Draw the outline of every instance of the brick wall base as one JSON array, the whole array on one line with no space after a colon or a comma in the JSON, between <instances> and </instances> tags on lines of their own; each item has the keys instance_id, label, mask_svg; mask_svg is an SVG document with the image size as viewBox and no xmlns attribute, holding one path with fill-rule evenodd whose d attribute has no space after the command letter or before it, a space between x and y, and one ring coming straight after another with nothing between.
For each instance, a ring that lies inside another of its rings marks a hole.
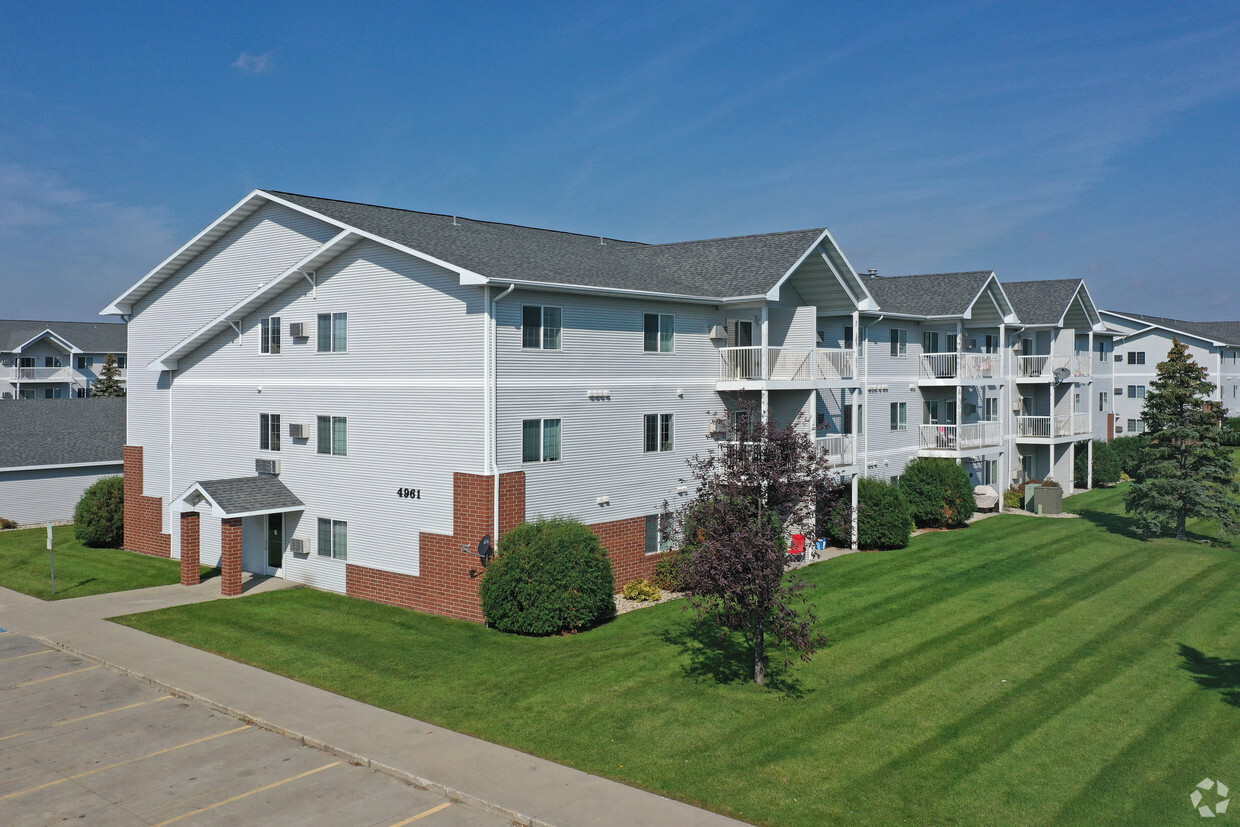
<instances>
[{"instance_id":1,"label":"brick wall base","mask_svg":"<svg viewBox=\"0 0 1240 827\"><path fill-rule=\"evenodd\" d=\"M645 553L646 527L645 516L595 524L589 526L608 551L615 577L616 592L621 591L626 583L639 578L650 578L653 574L655 565L660 555Z\"/></svg>"},{"instance_id":2,"label":"brick wall base","mask_svg":"<svg viewBox=\"0 0 1240 827\"><path fill-rule=\"evenodd\" d=\"M152 497L143 495L144 484L143 448L138 446L125 446L124 454L124 547L129 550L148 555L165 558L171 558L171 535L162 532L164 504L161 497Z\"/></svg>"},{"instance_id":3,"label":"brick wall base","mask_svg":"<svg viewBox=\"0 0 1240 827\"><path fill-rule=\"evenodd\" d=\"M200 515L196 512L182 512L180 519L180 573L182 585L191 586L198 585L201 581L200 558Z\"/></svg>"}]
</instances>

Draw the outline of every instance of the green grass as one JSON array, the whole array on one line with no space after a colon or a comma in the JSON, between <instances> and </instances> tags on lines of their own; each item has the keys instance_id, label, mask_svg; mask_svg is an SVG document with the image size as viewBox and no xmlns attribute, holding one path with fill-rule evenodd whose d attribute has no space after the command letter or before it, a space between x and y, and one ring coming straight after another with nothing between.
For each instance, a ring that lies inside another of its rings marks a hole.
<instances>
[{"instance_id":1,"label":"green grass","mask_svg":"<svg viewBox=\"0 0 1240 827\"><path fill-rule=\"evenodd\" d=\"M752 686L746 656L733 638L721 642L673 603L625 615L586 634L534 640L303 588L128 616L121 622L422 719L758 823L816 825L843 822L870 824L1197 823L1188 795L1206 775L1240 789L1240 556L1229 546L1135 540L1119 505L1120 488L1069 499L1084 520L998 516L958 532L929 532L902 551L851 555L807 568L823 629L833 640L810 664L774 665L770 688Z\"/></svg>"},{"instance_id":2,"label":"green grass","mask_svg":"<svg viewBox=\"0 0 1240 827\"><path fill-rule=\"evenodd\" d=\"M149 557L124 550L88 548L75 539L73 526L54 527L54 541L56 576L56 595L52 594L50 557L46 547L46 528L0 532L0 586L46 600L70 598L180 582L179 562Z\"/></svg>"}]
</instances>

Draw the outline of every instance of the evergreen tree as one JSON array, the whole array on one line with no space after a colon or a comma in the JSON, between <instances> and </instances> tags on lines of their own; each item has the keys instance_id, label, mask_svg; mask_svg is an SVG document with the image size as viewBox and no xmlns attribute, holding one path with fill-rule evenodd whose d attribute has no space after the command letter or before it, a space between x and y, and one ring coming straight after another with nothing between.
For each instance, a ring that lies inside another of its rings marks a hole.
<instances>
[{"instance_id":1,"label":"evergreen tree","mask_svg":"<svg viewBox=\"0 0 1240 827\"><path fill-rule=\"evenodd\" d=\"M1229 452L1221 443L1222 409L1208 400L1216 385L1208 381L1206 368L1197 364L1177 337L1165 361L1157 365L1157 375L1147 395L1143 415L1147 428L1140 478L1124 495L1126 510L1138 520L1138 531L1148 537L1166 533L1174 525L1176 539L1185 540L1187 518L1200 517L1216 521L1225 535L1235 533L1240 527L1240 486L1234 480L1236 469Z\"/></svg>"},{"instance_id":2,"label":"evergreen tree","mask_svg":"<svg viewBox=\"0 0 1240 827\"><path fill-rule=\"evenodd\" d=\"M108 354L100 373L98 381L93 386L92 395L99 397L121 397L126 395L124 380L119 379L120 370L116 358L113 354Z\"/></svg>"}]
</instances>

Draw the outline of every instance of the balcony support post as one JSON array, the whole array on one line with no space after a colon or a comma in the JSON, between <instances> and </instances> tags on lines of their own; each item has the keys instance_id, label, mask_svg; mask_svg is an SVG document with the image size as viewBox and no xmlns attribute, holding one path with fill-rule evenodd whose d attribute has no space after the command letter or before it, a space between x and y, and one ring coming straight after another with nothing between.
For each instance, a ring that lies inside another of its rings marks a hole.
<instances>
[{"instance_id":1,"label":"balcony support post","mask_svg":"<svg viewBox=\"0 0 1240 827\"><path fill-rule=\"evenodd\" d=\"M854 472L850 480L851 514L851 548L854 552L859 549L858 526L858 509L859 505L858 482L858 474Z\"/></svg>"}]
</instances>

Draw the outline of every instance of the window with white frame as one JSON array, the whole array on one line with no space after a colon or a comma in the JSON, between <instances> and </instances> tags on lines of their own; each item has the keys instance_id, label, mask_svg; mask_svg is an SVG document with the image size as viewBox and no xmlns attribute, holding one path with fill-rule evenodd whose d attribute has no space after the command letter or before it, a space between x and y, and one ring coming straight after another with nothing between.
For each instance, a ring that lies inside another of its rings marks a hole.
<instances>
[{"instance_id":1,"label":"window with white frame","mask_svg":"<svg viewBox=\"0 0 1240 827\"><path fill-rule=\"evenodd\" d=\"M281 319L278 315L260 319L260 354L279 354L281 350Z\"/></svg>"},{"instance_id":2,"label":"window with white frame","mask_svg":"<svg viewBox=\"0 0 1240 827\"><path fill-rule=\"evenodd\" d=\"M854 333L852 325L846 325L843 327L842 348L847 349L852 349L854 346Z\"/></svg>"},{"instance_id":3,"label":"window with white frame","mask_svg":"<svg viewBox=\"0 0 1240 827\"><path fill-rule=\"evenodd\" d=\"M668 551L672 545L672 538L669 529L669 516L662 514L646 515L645 522L645 553L649 555Z\"/></svg>"},{"instance_id":4,"label":"window with white frame","mask_svg":"<svg viewBox=\"0 0 1240 827\"><path fill-rule=\"evenodd\" d=\"M891 328L890 333L890 356L895 357L907 357L907 337L908 331L904 329Z\"/></svg>"},{"instance_id":5,"label":"window with white frame","mask_svg":"<svg viewBox=\"0 0 1240 827\"><path fill-rule=\"evenodd\" d=\"M317 555L324 557L328 557L341 560L347 560L347 521L324 518L318 518L317 525Z\"/></svg>"},{"instance_id":6,"label":"window with white frame","mask_svg":"<svg viewBox=\"0 0 1240 827\"><path fill-rule=\"evenodd\" d=\"M553 462L561 460L561 419L528 419L523 421L522 430L522 462L528 463L539 462Z\"/></svg>"},{"instance_id":7,"label":"window with white frame","mask_svg":"<svg viewBox=\"0 0 1240 827\"><path fill-rule=\"evenodd\" d=\"M1145 398L1146 394L1146 385L1127 385L1127 394L1128 398Z\"/></svg>"},{"instance_id":8,"label":"window with white frame","mask_svg":"<svg viewBox=\"0 0 1240 827\"><path fill-rule=\"evenodd\" d=\"M670 314L645 313L643 324L643 349L647 352L655 352L670 353L674 351L675 316Z\"/></svg>"},{"instance_id":9,"label":"window with white frame","mask_svg":"<svg viewBox=\"0 0 1240 827\"><path fill-rule=\"evenodd\" d=\"M984 421L994 422L999 420L999 397L989 397L984 400L984 406L983 411Z\"/></svg>"},{"instance_id":10,"label":"window with white frame","mask_svg":"<svg viewBox=\"0 0 1240 827\"><path fill-rule=\"evenodd\" d=\"M984 485L995 485L999 483L999 460L985 460L982 465L982 479Z\"/></svg>"},{"instance_id":11,"label":"window with white frame","mask_svg":"<svg viewBox=\"0 0 1240 827\"><path fill-rule=\"evenodd\" d=\"M644 452L665 452L674 450L674 414L646 414L643 419L644 441Z\"/></svg>"},{"instance_id":12,"label":"window with white frame","mask_svg":"<svg viewBox=\"0 0 1240 827\"><path fill-rule=\"evenodd\" d=\"M1099 406L1098 408L1099 412L1106 412L1109 401L1109 397L1108 392L1102 391L1099 394Z\"/></svg>"},{"instance_id":13,"label":"window with white frame","mask_svg":"<svg viewBox=\"0 0 1240 827\"><path fill-rule=\"evenodd\" d=\"M562 308L555 306L522 305L522 349L561 350L562 322Z\"/></svg>"},{"instance_id":14,"label":"window with white frame","mask_svg":"<svg viewBox=\"0 0 1240 827\"><path fill-rule=\"evenodd\" d=\"M116 362L118 369L125 370L127 369L127 355L120 355L116 357Z\"/></svg>"},{"instance_id":15,"label":"window with white frame","mask_svg":"<svg viewBox=\"0 0 1240 827\"><path fill-rule=\"evenodd\" d=\"M999 345L1000 339L997 334L986 334L984 341L984 352L993 354L999 352Z\"/></svg>"},{"instance_id":16,"label":"window with white frame","mask_svg":"<svg viewBox=\"0 0 1240 827\"><path fill-rule=\"evenodd\" d=\"M1145 352L1129 352L1127 355L1127 364L1132 365L1146 365Z\"/></svg>"},{"instance_id":17,"label":"window with white frame","mask_svg":"<svg viewBox=\"0 0 1240 827\"><path fill-rule=\"evenodd\" d=\"M321 353L338 352L347 352L348 333L347 312L317 314L317 351Z\"/></svg>"},{"instance_id":18,"label":"window with white frame","mask_svg":"<svg viewBox=\"0 0 1240 827\"><path fill-rule=\"evenodd\" d=\"M903 431L907 430L907 402L899 402L897 403L890 403L890 431Z\"/></svg>"},{"instance_id":19,"label":"window with white frame","mask_svg":"<svg viewBox=\"0 0 1240 827\"><path fill-rule=\"evenodd\" d=\"M1127 419L1128 433L1144 433L1146 430L1146 425L1143 420L1135 419Z\"/></svg>"},{"instance_id":20,"label":"window with white frame","mask_svg":"<svg viewBox=\"0 0 1240 827\"><path fill-rule=\"evenodd\" d=\"M93 369L94 361L94 356L86 356L80 355L76 357L76 366L78 370L86 370Z\"/></svg>"},{"instance_id":21,"label":"window with white frame","mask_svg":"<svg viewBox=\"0 0 1240 827\"><path fill-rule=\"evenodd\" d=\"M260 450L280 451L280 415L263 413L260 416Z\"/></svg>"},{"instance_id":22,"label":"window with white frame","mask_svg":"<svg viewBox=\"0 0 1240 827\"><path fill-rule=\"evenodd\" d=\"M348 435L347 417L325 416L317 416L317 454L347 456Z\"/></svg>"}]
</instances>

